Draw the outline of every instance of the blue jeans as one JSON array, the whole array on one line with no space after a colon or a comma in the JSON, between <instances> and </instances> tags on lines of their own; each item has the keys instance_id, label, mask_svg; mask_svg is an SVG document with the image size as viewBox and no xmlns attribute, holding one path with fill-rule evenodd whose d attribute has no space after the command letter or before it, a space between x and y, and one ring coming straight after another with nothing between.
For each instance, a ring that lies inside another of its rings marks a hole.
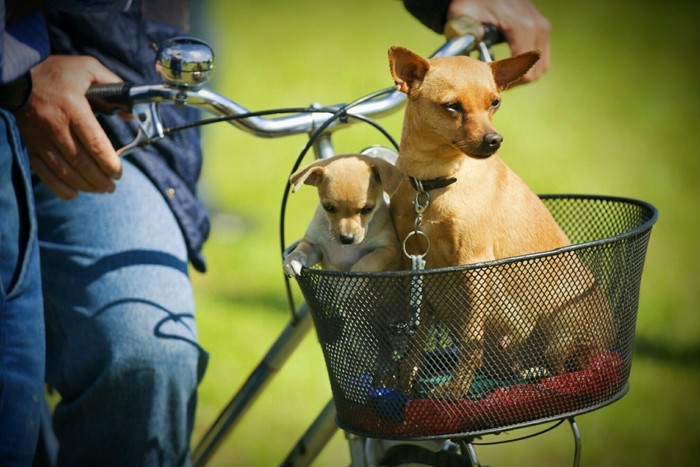
<instances>
[{"instance_id":1,"label":"blue jeans","mask_svg":"<svg viewBox=\"0 0 700 467\"><path fill-rule=\"evenodd\" d=\"M12 114L0 109L0 466L31 466L37 441L43 393L44 363L45 352L43 316L36 223L27 156L21 141Z\"/></svg>"},{"instance_id":2,"label":"blue jeans","mask_svg":"<svg viewBox=\"0 0 700 467\"><path fill-rule=\"evenodd\" d=\"M56 199L42 183L35 184L40 241L47 335L47 382L59 392L61 400L54 413L54 429L60 446L58 465L172 466L189 464L189 446L196 402L196 388L205 370L207 355L197 343L192 290L188 274L186 246L177 222L162 196L145 176L127 160L123 160L124 169L114 194L80 194L77 199L67 202Z\"/></svg>"}]
</instances>

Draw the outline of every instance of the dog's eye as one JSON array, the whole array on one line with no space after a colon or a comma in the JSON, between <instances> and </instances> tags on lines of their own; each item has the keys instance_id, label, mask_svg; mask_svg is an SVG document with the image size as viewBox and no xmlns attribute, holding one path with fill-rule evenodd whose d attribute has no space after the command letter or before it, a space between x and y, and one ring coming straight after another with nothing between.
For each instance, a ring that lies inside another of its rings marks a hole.
<instances>
[{"instance_id":1,"label":"dog's eye","mask_svg":"<svg viewBox=\"0 0 700 467\"><path fill-rule=\"evenodd\" d=\"M456 113L463 114L463 109L462 105L458 102L452 102L444 104L441 106L448 111Z\"/></svg>"},{"instance_id":2,"label":"dog's eye","mask_svg":"<svg viewBox=\"0 0 700 467\"><path fill-rule=\"evenodd\" d=\"M369 205L364 207L360 210L360 214L362 215L366 215L370 213L371 213L374 208L374 207Z\"/></svg>"},{"instance_id":3,"label":"dog's eye","mask_svg":"<svg viewBox=\"0 0 700 467\"><path fill-rule=\"evenodd\" d=\"M497 109L499 106L500 108L501 101L499 98L494 98L491 103L491 106L493 109Z\"/></svg>"},{"instance_id":4,"label":"dog's eye","mask_svg":"<svg viewBox=\"0 0 700 467\"><path fill-rule=\"evenodd\" d=\"M328 203L324 204L323 203L323 207L326 212L330 213L334 213L336 209L332 204Z\"/></svg>"}]
</instances>

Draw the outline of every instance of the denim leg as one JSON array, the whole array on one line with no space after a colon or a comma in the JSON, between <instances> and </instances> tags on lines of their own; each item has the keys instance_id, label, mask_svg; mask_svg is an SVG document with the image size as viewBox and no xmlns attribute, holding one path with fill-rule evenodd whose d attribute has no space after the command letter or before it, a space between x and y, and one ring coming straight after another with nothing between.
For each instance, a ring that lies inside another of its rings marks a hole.
<instances>
[{"instance_id":1,"label":"denim leg","mask_svg":"<svg viewBox=\"0 0 700 467\"><path fill-rule=\"evenodd\" d=\"M123 175L114 194L81 194L74 201L64 202L51 195L42 183L35 186L38 213L47 332L47 381L58 390L62 398L54 414L54 427L60 445L58 465L153 466L187 465L190 436L193 425L197 385L204 373L208 356L197 343L192 290L188 275L186 245L176 221L165 201L148 179L125 159Z\"/></svg>"},{"instance_id":2,"label":"denim leg","mask_svg":"<svg viewBox=\"0 0 700 467\"><path fill-rule=\"evenodd\" d=\"M44 341L44 327L35 214L27 158L12 116L0 109L0 466L31 466L38 437L43 389L45 348Z\"/></svg>"}]
</instances>

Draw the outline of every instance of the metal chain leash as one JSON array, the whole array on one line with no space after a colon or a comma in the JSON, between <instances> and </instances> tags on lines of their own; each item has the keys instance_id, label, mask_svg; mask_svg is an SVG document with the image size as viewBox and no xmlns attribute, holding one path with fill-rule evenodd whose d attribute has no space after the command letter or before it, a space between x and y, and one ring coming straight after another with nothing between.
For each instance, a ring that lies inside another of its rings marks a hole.
<instances>
[{"instance_id":1,"label":"metal chain leash","mask_svg":"<svg viewBox=\"0 0 700 467\"><path fill-rule=\"evenodd\" d=\"M426 264L425 257L428 253L430 248L430 240L426 233L421 229L424 214L430 203L430 195L424 188L420 180L414 179L413 181L416 187L416 194L414 200L414 206L416 214L414 222L414 229L408 233L403 242L403 252L411 261L411 271L417 271L424 270ZM400 338L399 344L393 354L395 360L401 360L404 356L406 352L406 338L414 333L420 325L421 314L421 310L423 299L423 281L424 277L421 275L414 275L411 279L411 285L409 295L409 306L412 312L410 321L406 323L395 323L391 326ZM408 240L414 236L419 236L424 238L426 242L425 250L419 254L412 254L408 252L407 245Z\"/></svg>"}]
</instances>

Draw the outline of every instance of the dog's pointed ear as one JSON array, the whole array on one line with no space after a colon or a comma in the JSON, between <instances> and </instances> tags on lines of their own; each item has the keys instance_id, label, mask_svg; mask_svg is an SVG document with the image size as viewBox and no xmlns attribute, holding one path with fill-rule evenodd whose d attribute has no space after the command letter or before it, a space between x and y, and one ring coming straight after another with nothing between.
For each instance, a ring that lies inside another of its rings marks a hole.
<instances>
[{"instance_id":1,"label":"dog's pointed ear","mask_svg":"<svg viewBox=\"0 0 700 467\"><path fill-rule=\"evenodd\" d=\"M409 95L419 87L422 82L425 75L431 66L428 61L411 51L402 47L394 46L389 49L388 53L391 73L398 90Z\"/></svg>"},{"instance_id":2,"label":"dog's pointed ear","mask_svg":"<svg viewBox=\"0 0 700 467\"><path fill-rule=\"evenodd\" d=\"M533 65L538 61L541 56L541 52L536 50L523 53L519 55L489 63L495 81L500 91L507 89L511 85L515 83L522 78Z\"/></svg>"},{"instance_id":3,"label":"dog's pointed ear","mask_svg":"<svg viewBox=\"0 0 700 467\"><path fill-rule=\"evenodd\" d=\"M314 163L297 171L290 176L290 183L292 187L292 192L295 193L301 186L303 184L314 186L318 186L321 182L325 170L323 166L317 163ZM321 163L326 161L317 161Z\"/></svg>"},{"instance_id":4,"label":"dog's pointed ear","mask_svg":"<svg viewBox=\"0 0 700 467\"><path fill-rule=\"evenodd\" d=\"M375 158L371 162L371 168L374 178L380 183L387 194L392 195L396 190L403 179L404 175L395 165L383 159Z\"/></svg>"}]
</instances>

